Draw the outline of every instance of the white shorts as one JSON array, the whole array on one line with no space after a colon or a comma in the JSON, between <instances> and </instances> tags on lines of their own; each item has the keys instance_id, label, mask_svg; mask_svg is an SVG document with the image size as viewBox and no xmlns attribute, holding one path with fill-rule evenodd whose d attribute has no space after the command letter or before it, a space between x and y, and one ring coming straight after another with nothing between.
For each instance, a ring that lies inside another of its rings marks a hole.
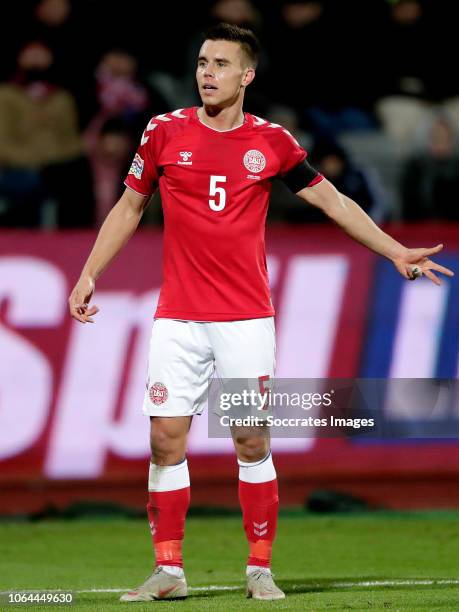
<instances>
[{"instance_id":1,"label":"white shorts","mask_svg":"<svg viewBox=\"0 0 459 612\"><path fill-rule=\"evenodd\" d=\"M220 379L258 379L264 376L274 377L275 363L275 330L273 317L265 318L225 322L204 322L182 321L170 319L158 319L154 321L150 345L147 382L143 406L143 414L151 416L190 416L201 413L205 405L209 382L215 371Z\"/></svg>"}]
</instances>

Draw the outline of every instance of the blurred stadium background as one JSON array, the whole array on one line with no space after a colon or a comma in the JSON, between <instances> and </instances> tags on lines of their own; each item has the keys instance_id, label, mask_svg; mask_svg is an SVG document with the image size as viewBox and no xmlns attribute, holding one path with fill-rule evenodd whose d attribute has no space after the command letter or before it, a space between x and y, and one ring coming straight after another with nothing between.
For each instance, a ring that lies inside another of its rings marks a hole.
<instances>
[{"instance_id":1,"label":"blurred stadium background","mask_svg":"<svg viewBox=\"0 0 459 612\"><path fill-rule=\"evenodd\" d=\"M0 487L0 514L5 516L54 514L82 502L119 505L139 511L144 509L148 454L148 426L140 411L151 323L160 284L161 210L157 195L129 246L98 283L96 303L102 308L95 326L83 327L68 318L66 301L105 214L116 201L143 127L151 116L198 103L192 80L200 33L215 20L253 27L262 40L263 54L255 85L248 91L246 110L286 126L308 150L313 164L407 246L447 245L438 262L459 270L459 81L451 63L456 54L454 4L445 0L320 0L282 3L241 0L174 4L140 1L129 5L98 0L25 0L0 6L0 22L15 35L0 38ZM390 266L351 241L291 195L280 183L274 185L267 235L270 274L277 314L279 377L348 377L457 379L459 364L459 284L445 279L441 289L427 282L405 283ZM414 415L392 414L391 419L405 422L406 439L387 441L343 437L335 440L274 439L283 508L305 506L328 509L357 500L359 507L398 509L459 508L459 394L455 401L434 418L444 422L449 439L418 439L422 424ZM189 453L194 507L237 508L237 467L229 440L207 439L207 420L204 415L193 422ZM441 44L430 44L441 32Z\"/></svg>"}]
</instances>

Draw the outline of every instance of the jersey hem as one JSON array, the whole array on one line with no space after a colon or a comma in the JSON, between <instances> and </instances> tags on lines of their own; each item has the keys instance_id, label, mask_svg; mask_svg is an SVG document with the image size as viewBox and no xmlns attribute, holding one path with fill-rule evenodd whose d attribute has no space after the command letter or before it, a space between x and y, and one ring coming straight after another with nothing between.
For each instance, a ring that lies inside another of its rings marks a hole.
<instances>
[{"instance_id":1,"label":"jersey hem","mask_svg":"<svg viewBox=\"0 0 459 612\"><path fill-rule=\"evenodd\" d=\"M174 319L178 319L186 321L213 322L232 321L255 319L271 317L275 315L275 309L271 309L266 311L254 313L203 313L163 310L156 310L154 317L156 319L161 318Z\"/></svg>"}]
</instances>

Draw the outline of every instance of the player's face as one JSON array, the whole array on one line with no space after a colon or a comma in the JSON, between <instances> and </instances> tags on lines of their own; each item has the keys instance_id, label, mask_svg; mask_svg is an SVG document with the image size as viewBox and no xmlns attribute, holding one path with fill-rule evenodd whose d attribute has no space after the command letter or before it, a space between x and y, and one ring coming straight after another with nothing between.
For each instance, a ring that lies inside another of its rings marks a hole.
<instances>
[{"instance_id":1,"label":"player's face","mask_svg":"<svg viewBox=\"0 0 459 612\"><path fill-rule=\"evenodd\" d=\"M244 89L253 79L255 75L254 69L247 64L247 59L240 45L235 42L206 40L202 46L199 55L196 76L200 95L204 105L217 106L227 106L235 102L239 97L243 95Z\"/></svg>"}]
</instances>

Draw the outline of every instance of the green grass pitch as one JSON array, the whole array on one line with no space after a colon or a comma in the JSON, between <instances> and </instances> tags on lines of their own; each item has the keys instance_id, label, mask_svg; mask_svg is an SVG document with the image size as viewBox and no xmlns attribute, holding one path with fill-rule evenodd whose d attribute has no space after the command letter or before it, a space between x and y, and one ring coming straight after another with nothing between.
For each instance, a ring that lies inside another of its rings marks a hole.
<instances>
[{"instance_id":1,"label":"green grass pitch","mask_svg":"<svg viewBox=\"0 0 459 612\"><path fill-rule=\"evenodd\" d=\"M286 591L287 599L277 602L261 602L244 599L244 566L247 547L239 517L193 517L188 520L184 549L186 574L191 591L187 601L120 604L117 589L129 589L142 582L151 571L152 561L150 538L146 521L123 519L90 519L0 523L0 591L59 589L73 591L75 600L74 606L7 605L2 594L0 611L35 607L42 610L84 609L90 611L132 610L139 612L158 606L163 610L179 611L276 609L283 610L412 610L441 611L459 610L459 512L438 512L434 513L380 513L339 516L313 516L301 513L281 515L274 553L273 567L278 584Z\"/></svg>"}]
</instances>

